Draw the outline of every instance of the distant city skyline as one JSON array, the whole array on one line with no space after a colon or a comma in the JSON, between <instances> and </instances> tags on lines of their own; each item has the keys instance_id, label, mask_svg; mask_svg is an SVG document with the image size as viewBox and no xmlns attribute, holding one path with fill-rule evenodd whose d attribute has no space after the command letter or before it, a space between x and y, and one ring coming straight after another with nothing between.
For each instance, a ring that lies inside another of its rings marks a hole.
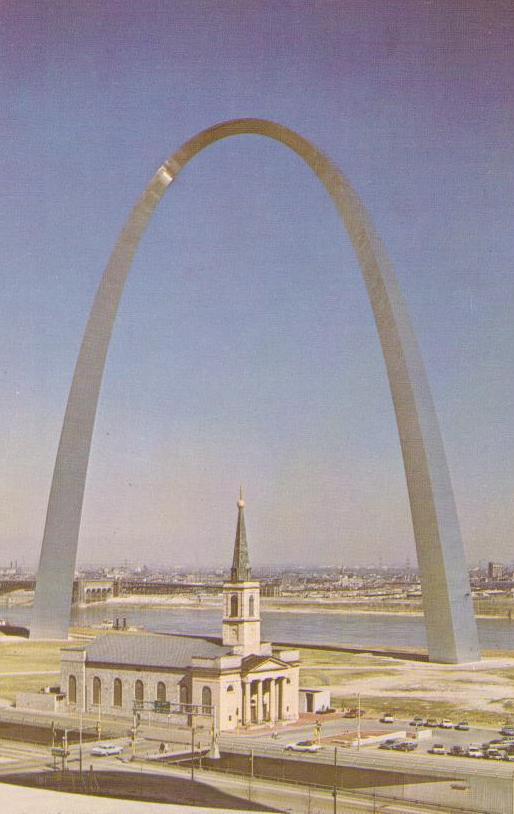
<instances>
[{"instance_id":1,"label":"distant city skyline","mask_svg":"<svg viewBox=\"0 0 514 814\"><path fill-rule=\"evenodd\" d=\"M327 151L349 177L369 209L395 265L419 337L445 441L469 563L492 558L509 562L514 536L513 257L513 19L505 3L330 3L151 2L136 10L121 3L28 1L1 10L2 81L9 114L2 123L4 212L0 231L4 253L2 344L2 422L6 440L0 468L0 558L37 563L53 463L72 369L93 295L126 214L160 162L191 133L231 116L260 115L292 125ZM248 520L255 562L359 562L416 560L395 421L377 338L354 256L323 193L284 151L257 139L218 147L184 173L145 240L129 282L108 362L89 475L79 557L160 561L227 561L233 542L231 514L234 492L243 481L248 498Z\"/></svg>"}]
</instances>

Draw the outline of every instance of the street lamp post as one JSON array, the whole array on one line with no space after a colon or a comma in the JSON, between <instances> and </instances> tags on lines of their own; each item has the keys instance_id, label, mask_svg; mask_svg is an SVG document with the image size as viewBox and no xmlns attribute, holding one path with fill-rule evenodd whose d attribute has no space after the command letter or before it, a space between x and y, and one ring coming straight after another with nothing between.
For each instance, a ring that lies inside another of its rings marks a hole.
<instances>
[{"instance_id":1,"label":"street lamp post","mask_svg":"<svg viewBox=\"0 0 514 814\"><path fill-rule=\"evenodd\" d=\"M357 748L360 752L361 740L361 696L358 692L358 710L357 733Z\"/></svg>"},{"instance_id":2,"label":"street lamp post","mask_svg":"<svg viewBox=\"0 0 514 814\"><path fill-rule=\"evenodd\" d=\"M209 757L212 759L220 759L220 754L218 742L217 710L216 705L212 709L211 737L211 745L209 753Z\"/></svg>"}]
</instances>

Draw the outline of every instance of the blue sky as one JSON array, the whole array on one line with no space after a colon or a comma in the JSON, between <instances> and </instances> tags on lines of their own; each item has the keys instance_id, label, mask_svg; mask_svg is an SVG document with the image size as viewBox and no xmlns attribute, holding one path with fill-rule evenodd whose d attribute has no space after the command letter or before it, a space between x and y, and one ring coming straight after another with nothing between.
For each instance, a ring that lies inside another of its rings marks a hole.
<instances>
[{"instance_id":1,"label":"blue sky","mask_svg":"<svg viewBox=\"0 0 514 814\"><path fill-rule=\"evenodd\" d=\"M315 2L212 0L157 1L21 0L3 3L0 11L1 169L2 318L0 324L2 455L0 470L0 560L37 561L54 458L74 364L93 295L125 218L160 163L194 133L218 121L245 115L271 118L299 131L330 155L359 191L393 260L423 352L442 429L468 557L511 560L514 529L513 247L514 13L509 2L319 0ZM362 563L416 560L397 433L379 344L357 263L330 201L308 169L282 147L256 137L242 137L211 147L189 166L165 198L140 247L124 297L108 361L91 458L80 544L80 560L118 559L223 564L230 560L239 482L247 491L250 549L255 562Z\"/></svg>"}]
</instances>

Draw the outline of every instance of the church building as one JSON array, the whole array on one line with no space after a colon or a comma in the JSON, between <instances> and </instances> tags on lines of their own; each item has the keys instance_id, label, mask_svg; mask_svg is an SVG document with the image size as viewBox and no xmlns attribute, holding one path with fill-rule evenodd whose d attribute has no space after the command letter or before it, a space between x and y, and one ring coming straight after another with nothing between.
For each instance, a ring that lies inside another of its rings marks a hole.
<instances>
[{"instance_id":1,"label":"church building","mask_svg":"<svg viewBox=\"0 0 514 814\"><path fill-rule=\"evenodd\" d=\"M152 716L174 714L190 725L199 718L210 718L218 731L296 721L299 715L299 654L297 650L274 648L270 643L261 641L260 596L259 581L252 580L244 516L245 503L240 493L236 534L230 580L223 585L223 611L222 638L157 634L113 633L99 636L89 645L63 649L61 664L61 689L67 710L128 717L140 709Z\"/></svg>"}]
</instances>

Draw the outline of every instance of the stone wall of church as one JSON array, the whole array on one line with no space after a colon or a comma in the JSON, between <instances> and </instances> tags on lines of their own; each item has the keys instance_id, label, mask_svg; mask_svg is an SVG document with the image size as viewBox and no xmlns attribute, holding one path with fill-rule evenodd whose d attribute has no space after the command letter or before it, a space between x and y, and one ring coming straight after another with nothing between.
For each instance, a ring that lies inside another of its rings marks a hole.
<instances>
[{"instance_id":1,"label":"stone wall of church","mask_svg":"<svg viewBox=\"0 0 514 814\"><path fill-rule=\"evenodd\" d=\"M87 711L132 717L134 708L134 700L138 699L144 703L144 708L148 708L148 702L167 701L173 704L190 703L191 694L188 677L185 672L156 671L127 669L122 667L92 667L86 665L85 672L83 661L63 660L61 666L61 689L66 695L66 705L68 709L83 709ZM84 671L86 682L84 691L83 682ZM137 687L135 682L141 682Z\"/></svg>"},{"instance_id":2,"label":"stone wall of church","mask_svg":"<svg viewBox=\"0 0 514 814\"><path fill-rule=\"evenodd\" d=\"M295 666L291 666L287 671L287 677L284 688L284 719L294 721L298 720L299 714L299 667Z\"/></svg>"},{"instance_id":3,"label":"stone wall of church","mask_svg":"<svg viewBox=\"0 0 514 814\"><path fill-rule=\"evenodd\" d=\"M228 675L222 675L221 677L193 676L192 703L197 704L204 704L206 697L206 690L210 691L211 704L215 706L217 719L216 726L218 730L223 731L234 729L242 723L242 688L240 675L235 673Z\"/></svg>"}]
</instances>

